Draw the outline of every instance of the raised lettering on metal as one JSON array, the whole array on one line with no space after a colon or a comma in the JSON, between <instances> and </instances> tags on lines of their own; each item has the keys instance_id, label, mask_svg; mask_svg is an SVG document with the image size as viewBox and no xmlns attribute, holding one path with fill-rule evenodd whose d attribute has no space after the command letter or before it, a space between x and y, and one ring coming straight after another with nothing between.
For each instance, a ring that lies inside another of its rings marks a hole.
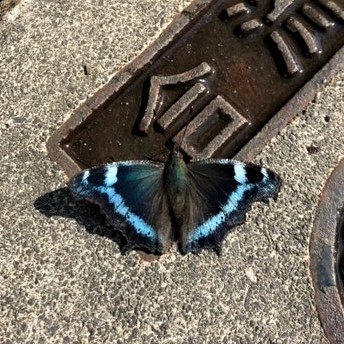
<instances>
[{"instance_id":1,"label":"raised lettering on metal","mask_svg":"<svg viewBox=\"0 0 344 344\"><path fill-rule=\"evenodd\" d=\"M287 16L285 14L293 6L293 1L287 0L282 1L275 1L273 10L266 14L260 18L252 18L246 20L247 14L252 10L253 14L258 7L257 3L248 5L241 3L226 9L229 18L235 15L242 15L246 21L240 24L238 28L242 38L244 38L252 31L264 27L265 33L262 35L268 35L274 44L272 46L277 49L270 49L273 56L276 52L283 61L286 67L286 71L281 74L286 77L294 77L299 76L306 67L302 65L299 58L303 51L300 45L300 37L307 49L304 53L307 57L322 53L321 41L318 36L324 34L322 30L326 30L335 25L335 21L331 17L344 20L344 10L337 0L319 0L318 3L307 4L303 4L298 8L292 9L292 14ZM240 8L240 11L233 11L233 8ZM320 7L326 8L328 14L321 8ZM290 32L283 33L287 28ZM267 25L265 18L269 21L269 25ZM325 35L332 35L329 31Z\"/></svg>"},{"instance_id":2,"label":"raised lettering on metal","mask_svg":"<svg viewBox=\"0 0 344 344\"><path fill-rule=\"evenodd\" d=\"M157 121L161 128L165 130L182 114L204 93L206 92L207 88L201 83L196 83L193 87L186 92L183 96L168 109Z\"/></svg>"},{"instance_id":3,"label":"raised lettering on metal","mask_svg":"<svg viewBox=\"0 0 344 344\"><path fill-rule=\"evenodd\" d=\"M181 148L191 157L196 160L209 158L224 145L245 126L250 123L242 116L221 96L217 96L211 101L209 105L204 108L194 119L173 138L173 141L177 143L181 143Z\"/></svg>"},{"instance_id":4,"label":"raised lettering on metal","mask_svg":"<svg viewBox=\"0 0 344 344\"><path fill-rule=\"evenodd\" d=\"M334 25L334 21L330 19L327 15L318 8L317 8L312 5L308 4L304 4L302 8L302 11L309 20L310 20L316 25L323 29L327 29Z\"/></svg>"},{"instance_id":5,"label":"raised lettering on metal","mask_svg":"<svg viewBox=\"0 0 344 344\"><path fill-rule=\"evenodd\" d=\"M150 80L151 85L150 88L148 103L143 117L140 122L139 127L140 131L147 134L149 128L153 122L159 106L159 94L162 87L169 85L176 85L180 83L184 83L201 78L211 72L211 67L207 63L203 62L196 67L188 71L179 74L167 76L152 76ZM182 111L183 105L183 101L181 101L172 109L167 111L171 111L160 121L163 128L167 127L174 118L178 116L179 112L177 111ZM194 97L203 93L205 89L203 85L197 85L196 89L192 89L190 93L185 96L183 100L190 101L190 103L195 100ZM169 117L172 116L170 121L168 119Z\"/></svg>"},{"instance_id":6,"label":"raised lettering on metal","mask_svg":"<svg viewBox=\"0 0 344 344\"><path fill-rule=\"evenodd\" d=\"M314 33L308 28L306 23L299 19L293 16L291 16L287 21L288 28L293 32L297 32L302 38L306 45L308 49L309 54L321 53L321 49Z\"/></svg>"},{"instance_id":7,"label":"raised lettering on metal","mask_svg":"<svg viewBox=\"0 0 344 344\"><path fill-rule=\"evenodd\" d=\"M275 43L278 50L280 54L283 59L287 69L287 75L289 76L293 76L298 73L302 73L302 67L299 62L296 55L290 47L289 43L288 42L288 38L284 37L286 36L277 31L273 31L270 36L274 43Z\"/></svg>"}]
</instances>

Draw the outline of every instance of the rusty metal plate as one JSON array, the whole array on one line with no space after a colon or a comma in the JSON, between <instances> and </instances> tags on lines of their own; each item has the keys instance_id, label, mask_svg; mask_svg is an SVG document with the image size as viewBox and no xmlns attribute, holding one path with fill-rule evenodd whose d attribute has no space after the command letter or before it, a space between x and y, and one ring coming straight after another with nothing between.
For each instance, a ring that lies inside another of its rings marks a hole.
<instances>
[{"instance_id":1,"label":"rusty metal plate","mask_svg":"<svg viewBox=\"0 0 344 344\"><path fill-rule=\"evenodd\" d=\"M233 157L250 160L260 151L267 142L299 112L303 110L328 79L342 68L344 59L344 0L290 1L197 1L182 13L153 45L77 110L74 114L49 140L48 147L51 158L59 163L70 177L80 169L118 160L139 159L157 154L174 142L182 142L181 147L190 158Z\"/></svg>"},{"instance_id":2,"label":"rusty metal plate","mask_svg":"<svg viewBox=\"0 0 344 344\"><path fill-rule=\"evenodd\" d=\"M344 310L343 306L344 296L343 288L344 266L344 189L344 158L332 173L322 193L315 219L312 234L310 248L310 265L315 294L316 305L322 325L328 338L332 344L342 344L344 336Z\"/></svg>"}]
</instances>

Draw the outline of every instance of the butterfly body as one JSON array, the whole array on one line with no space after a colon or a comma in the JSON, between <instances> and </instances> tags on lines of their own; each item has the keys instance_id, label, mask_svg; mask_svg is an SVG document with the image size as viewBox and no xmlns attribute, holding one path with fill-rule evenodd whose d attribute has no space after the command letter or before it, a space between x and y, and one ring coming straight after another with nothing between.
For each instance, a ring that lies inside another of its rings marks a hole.
<instances>
[{"instance_id":1,"label":"butterfly body","mask_svg":"<svg viewBox=\"0 0 344 344\"><path fill-rule=\"evenodd\" d=\"M180 153L173 150L165 164L146 161L129 161L117 162L84 171L73 178L68 185L77 198L85 199L98 204L114 225L120 216L127 225L122 231L128 241L128 249L144 249L152 253L160 254L165 252L174 241L178 242L181 253L196 252L205 249L220 251L222 242L229 229L244 222L246 213L254 201L263 201L271 197L276 197L280 187L281 180L274 172L258 166L225 159L211 159L186 163Z\"/></svg>"},{"instance_id":2,"label":"butterfly body","mask_svg":"<svg viewBox=\"0 0 344 344\"><path fill-rule=\"evenodd\" d=\"M181 225L183 221L183 218L186 207L187 197L186 199L187 181L187 167L183 159L176 154L172 154L171 157L165 165L164 170L164 182L166 193L168 198L168 202L171 216L177 226Z\"/></svg>"}]
</instances>

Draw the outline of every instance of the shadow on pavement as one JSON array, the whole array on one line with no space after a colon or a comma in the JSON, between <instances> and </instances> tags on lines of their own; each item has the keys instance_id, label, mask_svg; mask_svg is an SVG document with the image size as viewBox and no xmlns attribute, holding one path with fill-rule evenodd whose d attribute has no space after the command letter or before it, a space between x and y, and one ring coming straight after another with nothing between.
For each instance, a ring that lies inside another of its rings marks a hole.
<instances>
[{"instance_id":1,"label":"shadow on pavement","mask_svg":"<svg viewBox=\"0 0 344 344\"><path fill-rule=\"evenodd\" d=\"M105 215L102 214L99 207L86 201L76 201L68 188L61 188L43 195L36 199L34 203L35 208L41 213L47 217L58 216L75 219L80 225L84 227L88 233L107 237L117 243L122 251L126 245L126 240L119 230L116 230L111 226L107 224Z\"/></svg>"}]
</instances>

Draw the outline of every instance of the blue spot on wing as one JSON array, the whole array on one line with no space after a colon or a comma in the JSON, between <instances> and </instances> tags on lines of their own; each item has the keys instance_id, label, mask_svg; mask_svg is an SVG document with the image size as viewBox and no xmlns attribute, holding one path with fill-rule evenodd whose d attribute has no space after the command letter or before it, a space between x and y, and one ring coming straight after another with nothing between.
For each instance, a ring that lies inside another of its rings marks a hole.
<instances>
[{"instance_id":1,"label":"blue spot on wing","mask_svg":"<svg viewBox=\"0 0 344 344\"><path fill-rule=\"evenodd\" d=\"M239 208L239 204L244 198L244 193L252 188L251 184L242 185L238 186L236 190L230 196L227 202L219 213L211 217L205 222L199 226L195 228L193 232L190 236L188 240L190 242L199 240L203 237L207 237L213 233L217 230L219 226L223 224L228 216Z\"/></svg>"},{"instance_id":2,"label":"blue spot on wing","mask_svg":"<svg viewBox=\"0 0 344 344\"><path fill-rule=\"evenodd\" d=\"M273 172L261 167L251 164L247 164L225 159L218 160L210 159L210 160L191 163L189 167L192 185L190 194L196 205L187 215L190 226L185 226L184 230L187 234L181 241L180 246L182 253L193 252L197 252L204 248L213 250L220 252L222 241L231 228L244 222L246 213L250 208L253 202L277 196L281 182L280 178Z\"/></svg>"},{"instance_id":3,"label":"blue spot on wing","mask_svg":"<svg viewBox=\"0 0 344 344\"><path fill-rule=\"evenodd\" d=\"M108 196L108 200L113 206L113 210L123 216L129 224L131 224L136 230L138 234L148 237L155 240L157 239L157 235L155 230L138 216L131 212L125 204L125 202L121 195L117 194L113 188L107 187L96 187L99 192Z\"/></svg>"},{"instance_id":4,"label":"blue spot on wing","mask_svg":"<svg viewBox=\"0 0 344 344\"><path fill-rule=\"evenodd\" d=\"M122 231L128 242L127 249L134 248L146 249L150 252L162 253L165 243L161 236L157 231L160 227L155 224L159 219L161 212L152 210L152 203L158 210L160 206L158 202L154 202L159 191L159 182L162 169L160 165L140 161L138 162L124 162L114 163L91 169L83 172L76 176L70 181L69 186L75 196L89 201L98 204L110 221L116 223L116 214L122 217L129 226L117 228Z\"/></svg>"},{"instance_id":5,"label":"blue spot on wing","mask_svg":"<svg viewBox=\"0 0 344 344\"><path fill-rule=\"evenodd\" d=\"M117 183L118 180L117 175L118 171L118 167L115 165L109 165L106 170L105 177L105 186L109 187L112 186Z\"/></svg>"}]
</instances>

